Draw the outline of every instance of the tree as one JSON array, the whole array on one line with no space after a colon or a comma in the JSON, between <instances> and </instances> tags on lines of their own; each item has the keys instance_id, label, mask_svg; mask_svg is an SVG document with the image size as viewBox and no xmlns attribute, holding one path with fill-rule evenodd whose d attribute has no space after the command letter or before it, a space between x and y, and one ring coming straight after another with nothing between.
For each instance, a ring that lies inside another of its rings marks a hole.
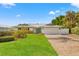
<instances>
[{"instance_id":1,"label":"tree","mask_svg":"<svg viewBox=\"0 0 79 59\"><path fill-rule=\"evenodd\" d=\"M52 20L52 24L55 25L63 25L63 18L66 17L61 15Z\"/></svg>"},{"instance_id":2,"label":"tree","mask_svg":"<svg viewBox=\"0 0 79 59\"><path fill-rule=\"evenodd\" d=\"M76 18L76 26L78 26L79 28L79 12L78 12L75 14Z\"/></svg>"},{"instance_id":3,"label":"tree","mask_svg":"<svg viewBox=\"0 0 79 59\"><path fill-rule=\"evenodd\" d=\"M75 12L71 11L69 11L65 14L67 15L65 16L63 25L68 28L69 28L69 33L71 33L71 28L75 27L76 25L76 21Z\"/></svg>"},{"instance_id":4,"label":"tree","mask_svg":"<svg viewBox=\"0 0 79 59\"><path fill-rule=\"evenodd\" d=\"M69 11L68 12L67 10L66 15L62 16L64 15L61 16L61 15L52 20L52 24L55 25L61 25L67 28L69 28L69 33L71 33L71 29L77 27L79 27L79 12Z\"/></svg>"}]
</instances>

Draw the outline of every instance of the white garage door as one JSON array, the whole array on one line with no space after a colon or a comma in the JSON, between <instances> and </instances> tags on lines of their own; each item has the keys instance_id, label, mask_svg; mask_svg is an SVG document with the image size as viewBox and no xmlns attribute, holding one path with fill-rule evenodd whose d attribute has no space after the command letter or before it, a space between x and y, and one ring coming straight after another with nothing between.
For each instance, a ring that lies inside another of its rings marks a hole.
<instances>
[{"instance_id":1,"label":"white garage door","mask_svg":"<svg viewBox=\"0 0 79 59\"><path fill-rule=\"evenodd\" d=\"M46 34L50 34L50 35L54 34L55 36L55 34L59 34L59 28L42 28L42 33Z\"/></svg>"}]
</instances>

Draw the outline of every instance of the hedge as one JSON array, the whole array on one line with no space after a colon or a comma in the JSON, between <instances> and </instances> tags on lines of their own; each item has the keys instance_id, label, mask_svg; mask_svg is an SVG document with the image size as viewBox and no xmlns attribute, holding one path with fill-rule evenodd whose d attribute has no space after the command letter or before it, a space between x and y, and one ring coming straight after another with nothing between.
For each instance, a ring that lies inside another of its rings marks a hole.
<instances>
[{"instance_id":1,"label":"hedge","mask_svg":"<svg viewBox=\"0 0 79 59\"><path fill-rule=\"evenodd\" d=\"M12 36L2 36L4 37L0 37L0 42L4 42L13 41L16 39Z\"/></svg>"},{"instance_id":2,"label":"hedge","mask_svg":"<svg viewBox=\"0 0 79 59\"><path fill-rule=\"evenodd\" d=\"M78 34L79 36L79 27L76 27L71 29L72 34Z\"/></svg>"}]
</instances>

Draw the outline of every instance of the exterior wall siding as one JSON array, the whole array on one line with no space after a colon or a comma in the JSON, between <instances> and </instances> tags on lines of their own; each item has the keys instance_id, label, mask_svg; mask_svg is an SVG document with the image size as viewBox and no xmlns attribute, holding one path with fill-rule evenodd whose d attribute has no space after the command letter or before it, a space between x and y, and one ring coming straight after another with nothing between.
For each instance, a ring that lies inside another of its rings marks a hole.
<instances>
[{"instance_id":1,"label":"exterior wall siding","mask_svg":"<svg viewBox=\"0 0 79 59\"><path fill-rule=\"evenodd\" d=\"M47 34L58 34L59 32L59 30L58 32L59 28L42 28L42 33Z\"/></svg>"}]
</instances>

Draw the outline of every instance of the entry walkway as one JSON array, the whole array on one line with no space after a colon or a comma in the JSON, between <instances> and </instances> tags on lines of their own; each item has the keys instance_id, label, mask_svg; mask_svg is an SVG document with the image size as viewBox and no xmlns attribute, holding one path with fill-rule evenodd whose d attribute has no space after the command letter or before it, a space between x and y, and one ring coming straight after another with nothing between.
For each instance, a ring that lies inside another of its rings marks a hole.
<instances>
[{"instance_id":1,"label":"entry walkway","mask_svg":"<svg viewBox=\"0 0 79 59\"><path fill-rule=\"evenodd\" d=\"M48 40L55 49L60 56L79 56L79 37L76 35L47 35L45 36L49 39ZM75 39L76 39L76 40L75 41Z\"/></svg>"}]
</instances>

